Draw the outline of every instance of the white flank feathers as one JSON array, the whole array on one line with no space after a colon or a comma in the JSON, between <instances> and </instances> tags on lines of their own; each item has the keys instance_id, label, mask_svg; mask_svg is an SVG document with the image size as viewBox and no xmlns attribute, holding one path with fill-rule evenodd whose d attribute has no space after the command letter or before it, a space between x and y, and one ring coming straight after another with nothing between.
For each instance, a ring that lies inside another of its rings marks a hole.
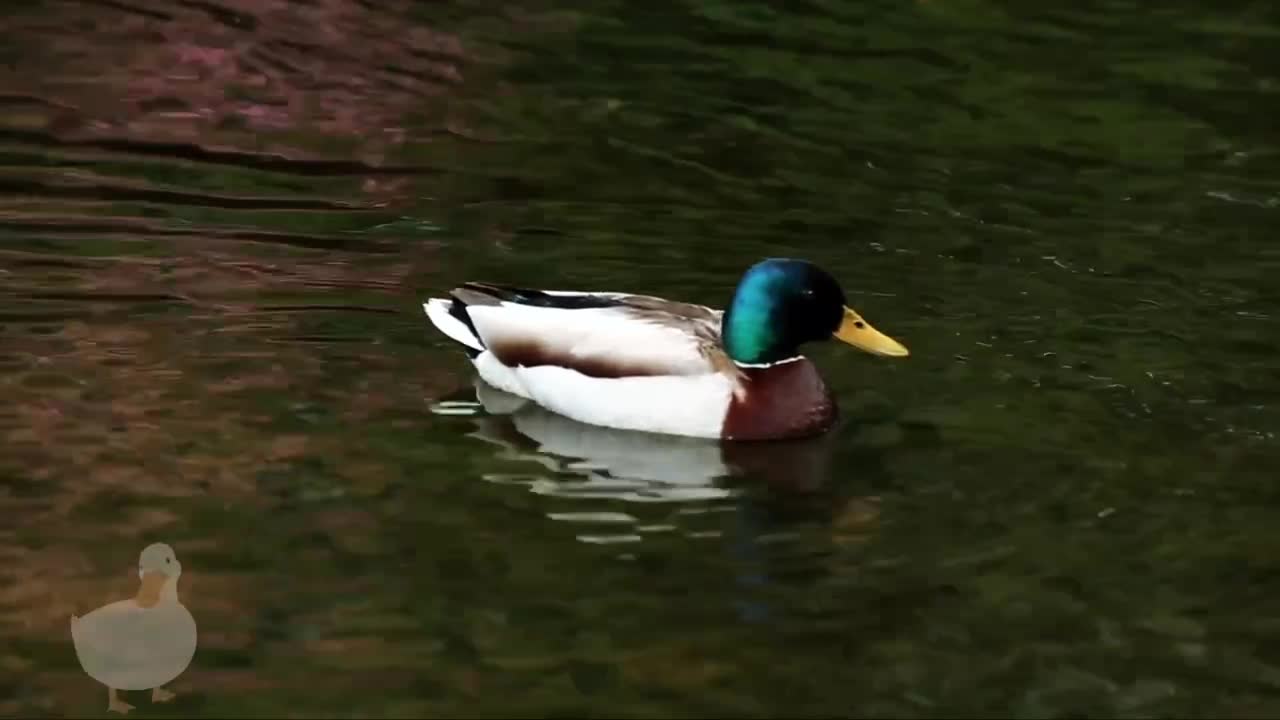
<instances>
[{"instance_id":1,"label":"white flank feathers","mask_svg":"<svg viewBox=\"0 0 1280 720\"><path fill-rule=\"evenodd\" d=\"M621 308L562 309L503 302L496 305L468 304L467 312L480 337L481 348L465 325L448 314L448 301L434 299L424 305L429 319L450 338L482 352L472 360L481 378L496 389L528 399L549 410L584 423L606 427L705 438L719 438L734 386L732 379L716 371L700 351L697 340L681 329L650 321ZM614 378L591 376L560 365L508 367L484 347L528 343L551 355L578 361L643 367L661 373ZM551 294L614 296L619 294L555 292Z\"/></svg>"}]
</instances>

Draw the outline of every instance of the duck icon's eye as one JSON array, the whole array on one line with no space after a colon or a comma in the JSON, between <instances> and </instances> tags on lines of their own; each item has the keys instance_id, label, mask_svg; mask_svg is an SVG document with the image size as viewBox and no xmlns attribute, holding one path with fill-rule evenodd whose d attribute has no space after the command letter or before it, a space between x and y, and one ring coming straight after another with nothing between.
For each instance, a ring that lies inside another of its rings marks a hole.
<instances>
[{"instance_id":1,"label":"duck icon's eye","mask_svg":"<svg viewBox=\"0 0 1280 720\"><path fill-rule=\"evenodd\" d=\"M169 564L171 562L171 558L166 558L166 564Z\"/></svg>"}]
</instances>

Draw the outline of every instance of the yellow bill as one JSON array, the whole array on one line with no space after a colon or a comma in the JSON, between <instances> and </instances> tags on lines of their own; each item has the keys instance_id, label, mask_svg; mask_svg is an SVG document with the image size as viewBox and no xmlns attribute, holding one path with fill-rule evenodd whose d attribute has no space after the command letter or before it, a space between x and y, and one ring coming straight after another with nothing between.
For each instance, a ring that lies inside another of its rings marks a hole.
<instances>
[{"instance_id":1,"label":"yellow bill","mask_svg":"<svg viewBox=\"0 0 1280 720\"><path fill-rule=\"evenodd\" d=\"M895 357L905 357L910 353L902 344L875 329L868 323L853 309L846 307L843 321L833 336L840 340L864 351L877 355Z\"/></svg>"},{"instance_id":2,"label":"yellow bill","mask_svg":"<svg viewBox=\"0 0 1280 720\"><path fill-rule=\"evenodd\" d=\"M155 605L159 600L162 589L167 579L163 573L155 571L149 571L142 574L140 587L135 597L135 601L138 606L145 608L149 608Z\"/></svg>"}]
</instances>

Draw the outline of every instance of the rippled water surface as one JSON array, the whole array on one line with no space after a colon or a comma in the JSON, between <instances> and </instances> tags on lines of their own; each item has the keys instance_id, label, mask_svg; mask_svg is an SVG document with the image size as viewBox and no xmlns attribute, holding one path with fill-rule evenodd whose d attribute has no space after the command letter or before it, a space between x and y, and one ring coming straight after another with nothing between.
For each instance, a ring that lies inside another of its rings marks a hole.
<instances>
[{"instance_id":1,"label":"rippled water surface","mask_svg":"<svg viewBox=\"0 0 1280 720\"><path fill-rule=\"evenodd\" d=\"M1266 4L1084 2L1055 7L995 0L598 2L582 5L336 0L54 0L8 4L0 13L0 716L102 716L107 692L79 667L67 618L135 593L138 553L150 541L170 542L184 566L179 594L199 625L199 647L169 706L127 692L136 716L243 717L1177 716L1273 717L1280 713L1280 529L1276 218L1280 208L1280 11ZM838 429L812 441L734 448L584 427L475 384L465 358L425 322L419 303L465 279L651 293L722 306L744 267L765 255L807 256L832 270L867 317L914 352L892 363L833 346L811 349L845 411Z\"/></svg>"}]
</instances>

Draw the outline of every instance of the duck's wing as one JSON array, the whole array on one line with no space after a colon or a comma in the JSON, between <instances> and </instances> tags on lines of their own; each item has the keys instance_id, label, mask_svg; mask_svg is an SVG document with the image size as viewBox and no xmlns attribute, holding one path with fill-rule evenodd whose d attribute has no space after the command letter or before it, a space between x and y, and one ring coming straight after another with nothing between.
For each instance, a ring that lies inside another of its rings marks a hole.
<instances>
[{"instance_id":1,"label":"duck's wing","mask_svg":"<svg viewBox=\"0 0 1280 720\"><path fill-rule=\"evenodd\" d=\"M428 316L442 332L466 346L473 355L487 350L508 367L560 366L594 377L622 377L668 375L690 375L732 371L733 367L720 345L720 321L723 313L704 306L677 302L651 296L621 293L548 291L484 283L467 283L451 291L449 299L433 299L425 305Z\"/></svg>"},{"instance_id":2,"label":"duck's wing","mask_svg":"<svg viewBox=\"0 0 1280 720\"><path fill-rule=\"evenodd\" d=\"M116 667L144 662L151 651L148 641L152 639L140 630L145 628L145 612L131 600L123 600L106 605L82 617L73 619L71 630L78 652L91 654Z\"/></svg>"}]
</instances>

